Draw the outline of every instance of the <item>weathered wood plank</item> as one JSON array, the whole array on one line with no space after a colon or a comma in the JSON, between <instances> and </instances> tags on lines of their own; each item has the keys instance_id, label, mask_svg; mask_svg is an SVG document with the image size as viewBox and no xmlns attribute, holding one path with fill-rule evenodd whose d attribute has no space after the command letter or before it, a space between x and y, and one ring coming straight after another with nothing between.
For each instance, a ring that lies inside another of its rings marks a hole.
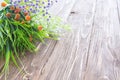
<instances>
[{"instance_id":1,"label":"weathered wood plank","mask_svg":"<svg viewBox=\"0 0 120 80\"><path fill-rule=\"evenodd\" d=\"M84 77L80 74L82 73L84 73L84 71L86 64L85 64L86 62L87 61L82 59L85 58L87 59L87 54L89 46L90 39L92 27L94 15L95 9L95 4L96 4L95 0L89 1L90 0L86 0L86 2L82 1L79 0L79 4L77 4L77 6L78 8L80 4L81 5L83 6L83 10L82 8L80 9L83 13L81 16L81 13L71 15L69 19L69 21L73 27L73 32L71 33L66 34L66 37L62 38L56 45L51 56L46 64L43 68L43 70L39 69L38 70L37 72L39 72L37 76L36 75L33 75L31 79L34 80L34 79L43 80L67 80L69 79L74 80L78 80ZM36 60L31 63L33 63L40 59L36 59ZM77 74L77 70L78 72L79 74ZM87 9L86 11L84 10ZM78 9L77 7L76 9ZM34 74L34 70L33 73ZM42 75L41 73L42 71Z\"/></svg>"},{"instance_id":2,"label":"weathered wood plank","mask_svg":"<svg viewBox=\"0 0 120 80\"><path fill-rule=\"evenodd\" d=\"M85 0L80 0L76 3L75 7L74 7L72 12L75 12L75 15L74 13L72 18L71 16L71 21L74 21L72 20L75 16L76 19L75 19L77 23L78 24L74 23L74 25L78 25L76 29L79 27L80 28L80 32L79 34L80 38L79 41L81 42L77 43L79 45L79 49L78 47L76 58L78 59L76 59L74 64L72 68L71 67L71 72L68 78L66 79L69 80L84 80L84 77L87 65L87 60L89 55L88 51L89 52L90 45L91 39L92 34L91 34L93 27L93 22L96 9L96 0L88 1L90 0L83 1ZM83 25L80 25L81 24Z\"/></svg>"},{"instance_id":3,"label":"weathered wood plank","mask_svg":"<svg viewBox=\"0 0 120 80\"><path fill-rule=\"evenodd\" d=\"M64 22L65 21L66 21L69 15L71 10L75 4L75 2L78 0L58 0L58 3L54 4L50 9L49 11L54 15L56 15L62 18Z\"/></svg>"},{"instance_id":4,"label":"weathered wood plank","mask_svg":"<svg viewBox=\"0 0 120 80\"><path fill-rule=\"evenodd\" d=\"M67 0L62 2L58 5L63 7L58 7L54 10L56 13L58 16L58 14L64 17L63 19L66 20L66 18L71 25L73 31L71 32L66 33L64 37L59 41L55 42L57 41L47 40L48 46L42 45L40 46L40 50L37 55L31 54L27 56L25 57L27 58L22 58L25 66L24 67L28 74L22 75L12 66L10 67L11 69L11 73L8 78L9 78L9 80L39 80L120 80L120 50L120 41L119 43L120 37L120 19L119 21L120 15L119 17L120 5L119 7L120 1L118 0L77 0L75 4L63 4L67 1L74 1L72 0ZM71 8L73 7L72 11L69 8L68 10L69 6ZM71 12L70 16L69 13L70 11L71 11ZM59 13L57 13L58 10Z\"/></svg>"},{"instance_id":5,"label":"weathered wood plank","mask_svg":"<svg viewBox=\"0 0 120 80\"><path fill-rule=\"evenodd\" d=\"M119 22L118 15L117 5L115 0L97 0L97 5L95 17L93 25L92 35L91 39L88 59L87 68L85 75L84 80L120 80L120 68L118 64L119 64L120 58L120 49L119 51L120 45L119 41L120 39L120 26Z\"/></svg>"}]
</instances>

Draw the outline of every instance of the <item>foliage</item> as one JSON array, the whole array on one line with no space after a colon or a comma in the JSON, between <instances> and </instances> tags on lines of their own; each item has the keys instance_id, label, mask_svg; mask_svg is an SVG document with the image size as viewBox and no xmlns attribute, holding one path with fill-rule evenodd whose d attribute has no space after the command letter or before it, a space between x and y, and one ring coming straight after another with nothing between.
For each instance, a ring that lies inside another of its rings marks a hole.
<instances>
[{"instance_id":1,"label":"foliage","mask_svg":"<svg viewBox=\"0 0 120 80\"><path fill-rule=\"evenodd\" d=\"M27 8L28 9L21 8L20 4L23 5L20 3L18 7L18 5L10 4L8 5L6 2L7 2L11 3L10 2L9 0L5 0L7 1L5 2L0 3L3 8L0 12L0 54L3 58L4 56L5 61L4 68L3 66L2 73L6 72L5 73L9 70L9 63L11 59L15 65L19 68L19 64L18 66L16 59L20 61L19 56L26 51L34 52L36 48L36 47L35 43L41 41L39 42L45 43L44 39L49 38L49 39L53 39L57 40L60 35L60 30L62 30L64 25L65 24L62 24L60 19L57 17L50 17L52 16L48 13L42 11L45 9L41 9L40 11L35 12L35 13L31 11ZM24 3L23 1L22 3ZM42 6L44 6L43 4Z\"/></svg>"}]
</instances>

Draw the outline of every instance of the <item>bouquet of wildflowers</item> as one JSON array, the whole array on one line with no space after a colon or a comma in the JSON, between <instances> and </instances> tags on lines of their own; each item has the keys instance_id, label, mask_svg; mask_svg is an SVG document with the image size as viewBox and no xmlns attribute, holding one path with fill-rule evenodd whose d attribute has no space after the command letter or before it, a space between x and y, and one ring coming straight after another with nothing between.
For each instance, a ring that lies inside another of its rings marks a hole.
<instances>
[{"instance_id":1,"label":"bouquet of wildflowers","mask_svg":"<svg viewBox=\"0 0 120 80\"><path fill-rule=\"evenodd\" d=\"M0 19L0 55L5 59L5 63L3 68L2 71L3 72L7 72L9 68L9 64L10 60L12 60L14 64L18 67L19 67L16 60L17 58L19 61L19 55L24 52L27 51L31 51L31 52L35 51L36 48L35 43L40 41L44 43L44 39L49 38L53 39L57 39L59 37L59 33L62 28L63 30L63 25L65 24L62 24L60 19L58 17L54 17L49 14L48 10L53 4L54 3L58 1L52 0L3 0L5 1L1 2Z\"/></svg>"}]
</instances>

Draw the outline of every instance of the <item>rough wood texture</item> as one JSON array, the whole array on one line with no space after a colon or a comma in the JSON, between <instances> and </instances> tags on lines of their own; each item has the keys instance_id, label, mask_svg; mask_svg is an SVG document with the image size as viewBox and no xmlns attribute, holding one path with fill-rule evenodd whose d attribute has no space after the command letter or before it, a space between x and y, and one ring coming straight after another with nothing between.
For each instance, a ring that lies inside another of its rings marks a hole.
<instances>
[{"instance_id":1,"label":"rough wood texture","mask_svg":"<svg viewBox=\"0 0 120 80\"><path fill-rule=\"evenodd\" d=\"M23 68L27 73L23 75L14 67L11 65L10 67L11 71L9 77L8 75L9 80L120 80L120 1L118 0L63 0L61 2L56 9L52 8L50 12L57 12L56 15L60 15L63 16L63 19L68 21L71 24L72 28L72 32L69 32L63 37L59 41L47 40L48 45L42 45L40 44L39 48L40 48L39 52L36 54L32 54L26 53L26 57L22 58L22 62L23 61L25 66ZM69 4L65 4L66 1ZM0 79L3 80L3 78Z\"/></svg>"}]
</instances>

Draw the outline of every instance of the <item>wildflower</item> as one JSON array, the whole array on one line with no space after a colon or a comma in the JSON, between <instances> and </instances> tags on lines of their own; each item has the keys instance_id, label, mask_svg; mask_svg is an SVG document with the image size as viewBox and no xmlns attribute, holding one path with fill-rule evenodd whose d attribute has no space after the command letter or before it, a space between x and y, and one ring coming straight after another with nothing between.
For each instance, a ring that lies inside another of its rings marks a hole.
<instances>
[{"instance_id":1,"label":"wildflower","mask_svg":"<svg viewBox=\"0 0 120 80\"><path fill-rule=\"evenodd\" d=\"M16 8L14 12L15 14L16 12L16 14L20 12L22 10L20 8Z\"/></svg>"},{"instance_id":2,"label":"wildflower","mask_svg":"<svg viewBox=\"0 0 120 80\"><path fill-rule=\"evenodd\" d=\"M21 23L24 24L25 22L23 19Z\"/></svg>"},{"instance_id":3,"label":"wildflower","mask_svg":"<svg viewBox=\"0 0 120 80\"><path fill-rule=\"evenodd\" d=\"M25 18L26 21L30 21L31 19L32 18L28 15L26 15Z\"/></svg>"},{"instance_id":4,"label":"wildflower","mask_svg":"<svg viewBox=\"0 0 120 80\"><path fill-rule=\"evenodd\" d=\"M6 15L9 19L11 17L11 13L7 13Z\"/></svg>"},{"instance_id":5,"label":"wildflower","mask_svg":"<svg viewBox=\"0 0 120 80\"><path fill-rule=\"evenodd\" d=\"M20 18L20 14L18 12L15 16L15 20L19 20Z\"/></svg>"},{"instance_id":6,"label":"wildflower","mask_svg":"<svg viewBox=\"0 0 120 80\"><path fill-rule=\"evenodd\" d=\"M58 2L56 1L58 0L10 0L10 3L16 6L23 4L24 5L20 6L26 10L30 11L30 12L35 14L41 12L39 11L43 10L47 11L53 4L54 3Z\"/></svg>"},{"instance_id":7,"label":"wildflower","mask_svg":"<svg viewBox=\"0 0 120 80\"><path fill-rule=\"evenodd\" d=\"M15 7L14 6L10 6L10 10L15 10Z\"/></svg>"},{"instance_id":8,"label":"wildflower","mask_svg":"<svg viewBox=\"0 0 120 80\"><path fill-rule=\"evenodd\" d=\"M41 31L42 30L42 26L40 26L42 25L38 26L38 31Z\"/></svg>"},{"instance_id":9,"label":"wildflower","mask_svg":"<svg viewBox=\"0 0 120 80\"><path fill-rule=\"evenodd\" d=\"M28 14L28 12L24 12L24 15L27 16Z\"/></svg>"},{"instance_id":10,"label":"wildflower","mask_svg":"<svg viewBox=\"0 0 120 80\"><path fill-rule=\"evenodd\" d=\"M1 4L2 7L5 7L7 4L4 0Z\"/></svg>"}]
</instances>

